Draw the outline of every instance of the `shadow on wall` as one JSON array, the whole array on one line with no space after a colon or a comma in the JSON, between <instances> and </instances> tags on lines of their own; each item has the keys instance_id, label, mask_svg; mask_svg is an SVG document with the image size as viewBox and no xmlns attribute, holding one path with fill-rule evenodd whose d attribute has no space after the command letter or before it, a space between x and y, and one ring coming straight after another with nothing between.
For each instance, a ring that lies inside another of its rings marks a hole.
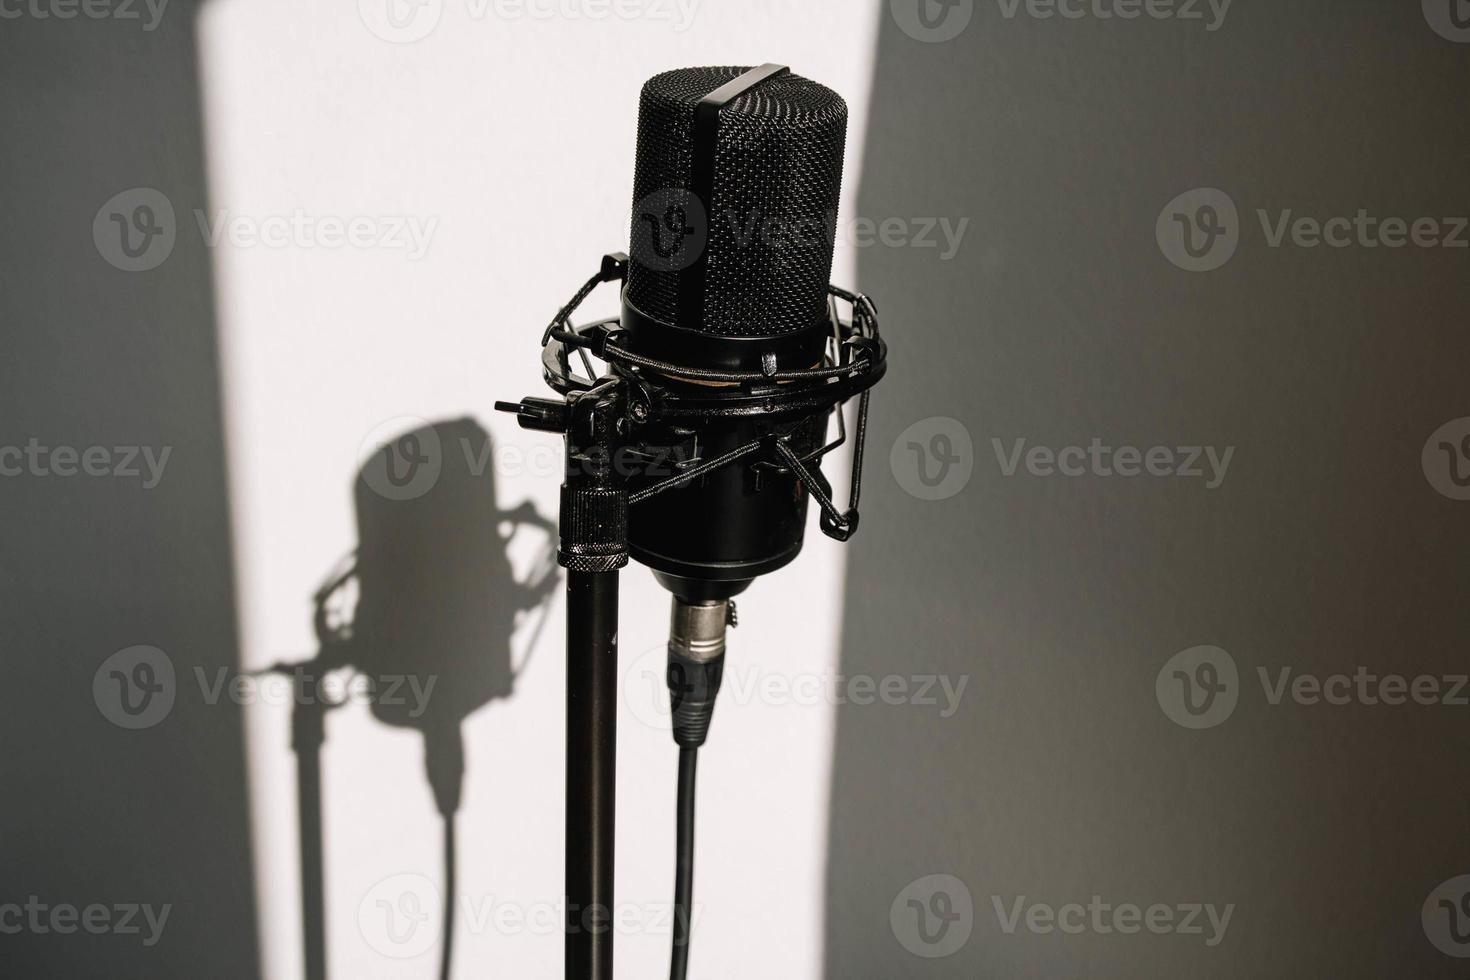
<instances>
[{"instance_id":1,"label":"shadow on wall","mask_svg":"<svg viewBox=\"0 0 1470 980\"><path fill-rule=\"evenodd\" d=\"M931 44L919 19L903 30L884 3L859 212L870 220L970 222L958 249L872 246L860 254L860 282L881 310L893 368L874 396L864 526L852 544L843 635L846 676L905 677L906 704L846 704L839 709L828 879L827 973L830 977L1449 976L1454 963L1426 938L1419 911L1437 884L1470 869L1466 825L1464 721L1450 706L1309 703L1270 694L1282 674L1463 675L1469 522L1421 471L1421 447L1440 425L1465 413L1467 253L1441 247L1274 247L1264 227L1302 216L1438 217L1463 213L1462 173L1470 129L1461 107L1467 54L1426 26L1417 4L1317 2L1237 6L1217 28L1180 19L1039 19L980 3L959 37ZM1192 188L1219 188L1237 210L1175 209L1199 222L1210 216L1234 258L1205 272L1176 268L1156 233L1167 203ZM1191 731L1165 711L1186 692L1165 661L1202 644L1229 655L1189 680L1213 678L1226 709ZM1103 905L1169 906L1168 924L1127 934L1109 911L1073 935L1047 925L1049 912L1098 897ZM1072 452L1073 476L1058 472L1060 452L1168 446L1151 475L1117 476L1127 458Z\"/></svg>"},{"instance_id":2,"label":"shadow on wall","mask_svg":"<svg viewBox=\"0 0 1470 980\"><path fill-rule=\"evenodd\" d=\"M252 980L259 977L249 803L240 705L225 693L240 667L210 260L199 236L184 233L194 209L207 206L192 7L176 0L150 31L124 21L7 20L0 42L0 76L12 96L0 110L6 217L26 234L6 235L0 249L0 370L9 399L0 426L0 512L10 517L0 569L0 628L8 673L3 695L9 750L0 754L0 778L14 797L0 812L0 958L16 976L134 976ZM544 609L558 581L550 522L529 506L498 510L491 466L472 474L470 462L494 458L486 431L463 418L404 434L370 458L354 480L358 549L315 597L321 650L313 662L278 667L301 680L292 726L298 764L306 977L325 977L321 763L327 711L321 679L334 670L416 679L424 698L374 699L373 712L384 724L419 729L425 738L425 774L445 823L446 895L454 895L454 817L465 772L460 724L471 712L514 691L510 638L520 614ZM514 579L507 548L522 528L546 535L547 545L522 585ZM418 460L429 439L458 447L424 486Z\"/></svg>"},{"instance_id":3,"label":"shadow on wall","mask_svg":"<svg viewBox=\"0 0 1470 980\"><path fill-rule=\"evenodd\" d=\"M474 462L494 458L489 434L475 421L461 418L405 433L376 450L358 472L353 491L358 531L358 548L313 597L320 652L309 663L280 665L272 670L293 677L293 686L314 695L295 700L292 747L296 754L305 978L321 980L327 975L321 761L326 734L325 715L335 706L321 684L326 675L347 669L371 682L373 715L384 724L418 730L424 737L425 774L444 824L444 908L441 977L451 976L456 892L456 826L465 772L461 725L466 717L494 700L512 697L520 669L511 663L511 640L521 614L539 616L526 648L530 656L560 578L554 555L555 525L527 503L506 512L497 507L493 467L477 467ZM544 536L544 544L524 583L516 581L507 548L522 529ZM446 446L462 447L463 452L441 452Z\"/></svg>"},{"instance_id":4,"label":"shadow on wall","mask_svg":"<svg viewBox=\"0 0 1470 980\"><path fill-rule=\"evenodd\" d=\"M139 3L140 19L42 16L47 5L11 5L0 29L0 166L6 234L0 237L0 512L6 521L0 575L0 626L6 671L1 697L6 747L0 769L8 800L0 812L0 902L23 906L17 915L6 909L0 959L11 976L258 977L250 827L240 709L227 697L208 703L197 680L237 668L238 648L210 261L199 238L177 233L172 221L206 202L193 4L176 0L156 19Z\"/></svg>"}]
</instances>

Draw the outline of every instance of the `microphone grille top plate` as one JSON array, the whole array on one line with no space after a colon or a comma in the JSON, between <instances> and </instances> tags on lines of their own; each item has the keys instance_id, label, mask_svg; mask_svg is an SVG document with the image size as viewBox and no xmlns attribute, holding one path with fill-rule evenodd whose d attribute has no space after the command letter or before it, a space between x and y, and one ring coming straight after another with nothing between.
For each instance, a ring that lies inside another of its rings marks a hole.
<instances>
[{"instance_id":1,"label":"microphone grille top plate","mask_svg":"<svg viewBox=\"0 0 1470 980\"><path fill-rule=\"evenodd\" d=\"M743 67L682 68L656 75L644 85L640 102L627 300L646 315L664 323L725 337L752 338L772 337L825 326L826 290L830 279L848 114L845 100L825 86L790 72L769 78L731 100L720 111L711 200L693 198L695 106L711 92L751 70ZM684 276L698 275L703 255L704 315L702 324L679 323L679 289Z\"/></svg>"}]
</instances>

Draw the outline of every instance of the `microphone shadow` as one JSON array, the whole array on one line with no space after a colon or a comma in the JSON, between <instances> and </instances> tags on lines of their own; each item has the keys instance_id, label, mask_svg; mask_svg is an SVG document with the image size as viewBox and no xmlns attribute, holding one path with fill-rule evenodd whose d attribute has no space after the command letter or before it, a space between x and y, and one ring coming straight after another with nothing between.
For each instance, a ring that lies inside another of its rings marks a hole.
<instances>
[{"instance_id":1,"label":"microphone shadow","mask_svg":"<svg viewBox=\"0 0 1470 980\"><path fill-rule=\"evenodd\" d=\"M455 817L460 805L465 768L462 729L465 718L493 701L510 698L537 642L559 580L555 556L555 523L540 515L529 501L504 511L496 503L492 438L475 420L467 418L427 425L388 441L360 466L353 488L358 548L313 596L319 653L311 663L289 667L299 686L311 685L318 694L325 674L348 668L369 684L371 713L385 725L418 730L423 736L425 775L444 823L444 925L440 974L450 977L455 899ZM325 980L325 898L321 814L320 753L325 737L324 715L335 706L321 697L296 697L292 744L297 755L304 941L307 980ZM524 531L544 539L530 570L517 579L510 557L511 541ZM535 617L520 666L513 664L512 638L527 616Z\"/></svg>"}]
</instances>

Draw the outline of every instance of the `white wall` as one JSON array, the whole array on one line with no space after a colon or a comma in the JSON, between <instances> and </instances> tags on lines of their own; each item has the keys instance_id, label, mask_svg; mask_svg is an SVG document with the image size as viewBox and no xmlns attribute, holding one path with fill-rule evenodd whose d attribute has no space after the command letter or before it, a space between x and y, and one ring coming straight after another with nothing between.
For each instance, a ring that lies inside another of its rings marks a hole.
<instances>
[{"instance_id":1,"label":"white wall","mask_svg":"<svg viewBox=\"0 0 1470 980\"><path fill-rule=\"evenodd\" d=\"M645 77L674 66L781 62L842 92L852 107L844 214L857 180L878 4L820 0L618 4L646 16L594 18L598 5L557 2L553 17L511 16L518 6L430 0L397 11L432 31L413 43L392 43L380 0L307 4L285 0L212 0L199 26L212 211L259 223L272 216L410 216L433 230L420 258L402 249L222 241L214 246L244 667L311 656L310 597L329 568L356 543L350 488L361 450L424 419L478 418L501 450L556 447L554 438L525 432L491 410L493 400L539 393L538 331L606 251L626 248L637 93ZM694 973L701 978L817 975L821 958L825 824L834 709L748 693L757 678L823 674L836 670L842 551L812 530L799 564L756 586L745 597L716 729L702 757ZM560 914L519 930L473 919L503 902L528 912L557 903L562 883L562 609L559 600L516 697L489 705L464 725L469 770L460 825L456 976L556 977L561 974ZM420 735L378 724L363 705L333 712L324 764L329 975L345 978L434 976L437 946L407 961L381 955L359 925L359 908L380 881L407 873L441 883L439 825L424 778ZM633 676L620 716L618 903L666 910L619 940L619 975L653 977L667 970L667 903L671 900L675 748L666 730L634 707L651 685ZM294 783L288 708L261 703L246 709L264 975L276 980L301 976ZM666 625L667 599L643 568L624 574L621 641L627 673L658 662ZM557 474L501 465L496 478L503 508L527 498L554 515ZM841 245L834 280L852 282L852 258ZM611 289L589 302L588 313L612 312Z\"/></svg>"}]
</instances>

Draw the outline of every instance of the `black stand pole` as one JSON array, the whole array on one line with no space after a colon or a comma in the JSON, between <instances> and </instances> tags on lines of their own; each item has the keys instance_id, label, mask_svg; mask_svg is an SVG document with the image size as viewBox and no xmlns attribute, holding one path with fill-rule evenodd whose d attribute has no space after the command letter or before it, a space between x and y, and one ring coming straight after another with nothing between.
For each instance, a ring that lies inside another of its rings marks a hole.
<instances>
[{"instance_id":1,"label":"black stand pole","mask_svg":"<svg viewBox=\"0 0 1470 980\"><path fill-rule=\"evenodd\" d=\"M611 391L570 398L566 407L567 469L560 500L558 561L567 571L567 712L565 884L566 892L565 980L613 980L613 930L617 691L618 574L628 561L627 528L627 496L617 471L609 465L619 404Z\"/></svg>"},{"instance_id":2,"label":"black stand pole","mask_svg":"<svg viewBox=\"0 0 1470 980\"><path fill-rule=\"evenodd\" d=\"M613 937L611 911L613 904L614 870L617 679L618 571L569 572L567 578L567 636L568 654L566 794L566 901L565 980L613 980Z\"/></svg>"},{"instance_id":3,"label":"black stand pole","mask_svg":"<svg viewBox=\"0 0 1470 980\"><path fill-rule=\"evenodd\" d=\"M567 572L567 721L565 845L565 980L612 980L617 687L618 571L628 563L628 499L621 467L613 464L620 447L624 407L622 383L607 380L588 389L566 392L564 401L528 398L518 403L497 402L496 409L515 413L522 427L566 436L566 469L560 497L558 562ZM610 255L604 262L603 280L619 277L627 260Z\"/></svg>"}]
</instances>

